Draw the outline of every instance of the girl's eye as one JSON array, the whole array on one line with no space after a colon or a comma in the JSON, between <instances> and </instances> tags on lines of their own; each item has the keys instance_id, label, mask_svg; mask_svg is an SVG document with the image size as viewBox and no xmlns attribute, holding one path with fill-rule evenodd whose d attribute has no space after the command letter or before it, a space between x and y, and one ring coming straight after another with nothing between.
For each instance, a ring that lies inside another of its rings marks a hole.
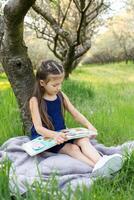
<instances>
[{"instance_id":1,"label":"girl's eye","mask_svg":"<svg viewBox=\"0 0 134 200\"><path fill-rule=\"evenodd\" d=\"M51 85L54 87L60 86L62 84L54 84L56 85Z\"/></svg>"}]
</instances>

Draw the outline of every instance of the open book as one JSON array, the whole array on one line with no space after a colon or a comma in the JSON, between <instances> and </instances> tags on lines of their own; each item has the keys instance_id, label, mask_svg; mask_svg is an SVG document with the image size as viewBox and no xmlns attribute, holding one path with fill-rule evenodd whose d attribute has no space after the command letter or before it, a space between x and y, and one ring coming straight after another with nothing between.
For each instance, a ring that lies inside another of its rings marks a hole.
<instances>
[{"instance_id":1,"label":"open book","mask_svg":"<svg viewBox=\"0 0 134 200\"><path fill-rule=\"evenodd\" d=\"M28 142L23 144L22 146L25 151L31 156L33 156L42 152L51 148L52 147L57 145L56 140L52 138L45 138L42 136L40 136ZM65 129L60 132L65 133L68 140L73 139L85 137L89 137L89 138L93 136L96 136L98 132L94 131L84 128L80 128L82 127L78 128Z\"/></svg>"}]
</instances>

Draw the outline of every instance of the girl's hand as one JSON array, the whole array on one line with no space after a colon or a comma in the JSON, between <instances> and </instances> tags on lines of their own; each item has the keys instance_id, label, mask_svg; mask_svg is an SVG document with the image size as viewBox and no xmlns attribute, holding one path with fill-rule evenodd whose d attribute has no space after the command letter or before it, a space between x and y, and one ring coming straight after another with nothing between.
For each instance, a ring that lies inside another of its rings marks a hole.
<instances>
[{"instance_id":1,"label":"girl's hand","mask_svg":"<svg viewBox=\"0 0 134 200\"><path fill-rule=\"evenodd\" d=\"M66 140L67 142L67 138L65 133L59 132L58 133L56 132L54 136L55 141L56 139L57 144L61 144L65 142Z\"/></svg>"},{"instance_id":2,"label":"girl's hand","mask_svg":"<svg viewBox=\"0 0 134 200\"><path fill-rule=\"evenodd\" d=\"M91 125L87 127L89 128L88 129L92 131L97 132L97 129ZM92 139L95 139L96 137L96 135L93 135L88 138Z\"/></svg>"},{"instance_id":3,"label":"girl's hand","mask_svg":"<svg viewBox=\"0 0 134 200\"><path fill-rule=\"evenodd\" d=\"M90 130L97 132L97 129L95 127L90 124L87 128Z\"/></svg>"}]
</instances>

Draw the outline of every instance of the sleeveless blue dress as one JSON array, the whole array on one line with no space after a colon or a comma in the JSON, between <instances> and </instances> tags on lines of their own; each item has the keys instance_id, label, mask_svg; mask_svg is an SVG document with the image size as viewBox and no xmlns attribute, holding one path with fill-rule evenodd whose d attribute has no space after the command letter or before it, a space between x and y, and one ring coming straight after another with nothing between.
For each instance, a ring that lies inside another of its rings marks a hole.
<instances>
[{"instance_id":1,"label":"sleeveless blue dress","mask_svg":"<svg viewBox=\"0 0 134 200\"><path fill-rule=\"evenodd\" d=\"M56 99L52 101L44 99L42 100L46 101L43 103L46 103L47 109L47 113L54 127L55 132L56 131L59 131L66 128L65 122L62 114L61 103L60 96L59 98L58 94ZM73 143L73 140L70 140L63 143L64 144L57 145L47 150L48 151L56 153L66 144L64 143ZM40 135L40 134L36 132L34 125L33 125L31 129L31 140L36 138L42 135ZM44 126L45 128L45 125Z\"/></svg>"}]
</instances>

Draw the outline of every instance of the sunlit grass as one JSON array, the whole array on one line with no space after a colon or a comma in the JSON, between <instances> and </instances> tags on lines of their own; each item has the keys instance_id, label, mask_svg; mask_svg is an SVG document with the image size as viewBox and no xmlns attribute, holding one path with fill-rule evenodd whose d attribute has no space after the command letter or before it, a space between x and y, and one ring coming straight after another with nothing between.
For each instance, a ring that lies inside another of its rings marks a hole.
<instances>
[{"instance_id":1,"label":"sunlit grass","mask_svg":"<svg viewBox=\"0 0 134 200\"><path fill-rule=\"evenodd\" d=\"M123 67L124 65L119 66L121 65L119 64L114 65L108 64L110 65L104 65L103 67L99 65L98 66L94 65L96 66L93 65L89 67L87 67L87 65L79 67L71 76L72 79L75 80L79 79L80 77L80 80L88 82L91 82L96 85L97 88L100 84L104 85L109 84L129 83L134 83L134 72L133 74L134 68L132 68L133 65L131 64L132 66L128 66L128 68L124 67ZM130 70L129 68L130 67Z\"/></svg>"},{"instance_id":2,"label":"sunlit grass","mask_svg":"<svg viewBox=\"0 0 134 200\"><path fill-rule=\"evenodd\" d=\"M8 81L6 76L5 73L0 73L0 91L10 88L10 84L9 81Z\"/></svg>"},{"instance_id":3,"label":"sunlit grass","mask_svg":"<svg viewBox=\"0 0 134 200\"><path fill-rule=\"evenodd\" d=\"M21 135L22 133L22 126L20 118L20 114L13 91L12 92L11 88L9 88L4 90L0 89L0 144L1 144L6 140L11 137Z\"/></svg>"},{"instance_id":4,"label":"sunlit grass","mask_svg":"<svg viewBox=\"0 0 134 200\"><path fill-rule=\"evenodd\" d=\"M4 90L10 88L10 86L9 82L0 82L0 90Z\"/></svg>"}]
</instances>

